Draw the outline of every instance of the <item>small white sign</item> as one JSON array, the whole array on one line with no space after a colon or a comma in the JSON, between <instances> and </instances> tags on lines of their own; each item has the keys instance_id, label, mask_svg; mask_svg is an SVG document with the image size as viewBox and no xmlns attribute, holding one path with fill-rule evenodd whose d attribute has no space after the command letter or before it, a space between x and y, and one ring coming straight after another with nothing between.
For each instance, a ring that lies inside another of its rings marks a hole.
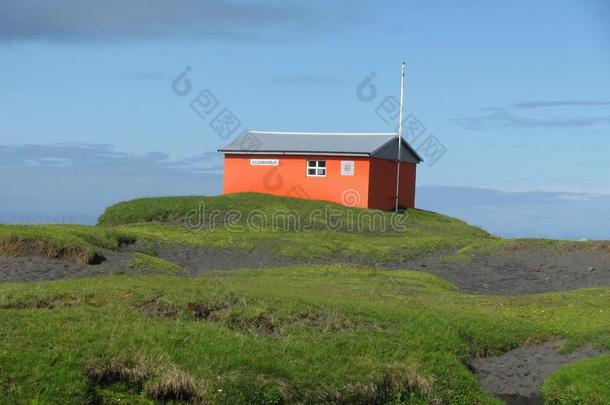
<instances>
[{"instance_id":1,"label":"small white sign","mask_svg":"<svg viewBox=\"0 0 610 405\"><path fill-rule=\"evenodd\" d=\"M355 165L354 161L341 161L341 175L344 176L354 176L355 166Z\"/></svg>"},{"instance_id":2,"label":"small white sign","mask_svg":"<svg viewBox=\"0 0 610 405\"><path fill-rule=\"evenodd\" d=\"M278 166L279 164L279 160L277 159L251 159L250 161L250 165L253 166Z\"/></svg>"}]
</instances>

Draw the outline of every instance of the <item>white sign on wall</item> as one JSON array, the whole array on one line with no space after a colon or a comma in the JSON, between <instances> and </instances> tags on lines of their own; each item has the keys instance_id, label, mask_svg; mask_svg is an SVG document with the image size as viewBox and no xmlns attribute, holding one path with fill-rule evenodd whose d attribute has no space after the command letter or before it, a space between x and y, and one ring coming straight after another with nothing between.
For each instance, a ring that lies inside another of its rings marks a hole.
<instances>
[{"instance_id":1,"label":"white sign on wall","mask_svg":"<svg viewBox=\"0 0 610 405\"><path fill-rule=\"evenodd\" d=\"M251 159L250 161L250 165L253 166L278 166L279 164L279 160L277 159Z\"/></svg>"},{"instance_id":2,"label":"white sign on wall","mask_svg":"<svg viewBox=\"0 0 610 405\"><path fill-rule=\"evenodd\" d=\"M354 176L355 166L355 165L354 161L341 161L341 175L344 176Z\"/></svg>"}]
</instances>

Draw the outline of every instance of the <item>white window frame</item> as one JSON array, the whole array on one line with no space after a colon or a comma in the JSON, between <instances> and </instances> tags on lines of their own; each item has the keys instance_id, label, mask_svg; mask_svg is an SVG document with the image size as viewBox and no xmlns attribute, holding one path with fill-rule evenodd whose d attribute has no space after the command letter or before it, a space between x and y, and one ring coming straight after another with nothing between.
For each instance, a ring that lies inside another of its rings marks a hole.
<instances>
[{"instance_id":1,"label":"white window frame","mask_svg":"<svg viewBox=\"0 0 610 405\"><path fill-rule=\"evenodd\" d=\"M326 177L327 169L326 160L307 160L306 163L306 176L309 177ZM311 169L315 169L316 174L310 174L309 171ZM320 162L324 162L324 166L320 166ZM323 168L323 174L319 174L320 170L322 170Z\"/></svg>"},{"instance_id":2,"label":"white window frame","mask_svg":"<svg viewBox=\"0 0 610 405\"><path fill-rule=\"evenodd\" d=\"M341 160L341 176L354 176L355 174L355 161L347 161L343 160L342 162ZM347 165L351 166L351 171L349 172L345 171L345 166Z\"/></svg>"}]
</instances>

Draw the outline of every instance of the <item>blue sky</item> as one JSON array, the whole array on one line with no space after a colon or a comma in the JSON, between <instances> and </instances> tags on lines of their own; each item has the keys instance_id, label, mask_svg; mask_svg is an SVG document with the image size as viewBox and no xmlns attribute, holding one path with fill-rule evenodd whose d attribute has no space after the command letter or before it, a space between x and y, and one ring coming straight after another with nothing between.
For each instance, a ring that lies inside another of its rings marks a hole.
<instances>
[{"instance_id":1,"label":"blue sky","mask_svg":"<svg viewBox=\"0 0 610 405\"><path fill-rule=\"evenodd\" d=\"M218 110L227 108L240 120L240 129L307 131L393 131L375 111L385 96L399 94L399 60L407 59L406 110L425 126L425 136L434 135L447 150L435 164L419 166L419 185L430 186L497 190L502 195L519 192L573 193L579 197L567 200L600 202L600 195L610 195L610 7L604 0L513 2L467 1L264 1L101 1L92 6L76 0L4 0L0 5L0 170L0 187L7 191L0 204L0 219L41 219L70 215L75 218L94 217L110 202L141 195L193 193L214 194L220 191L221 160L213 152L227 142L215 133L209 125L215 114L202 118L192 110L190 103L205 89L219 102ZM543 235L570 234L603 238L603 231L587 232L541 224ZM189 66L190 93L182 98L172 92L172 81ZM372 73L377 98L365 103L356 95L359 84ZM452 203L422 198L423 207L451 212ZM539 210L562 219L566 212L548 203ZM499 234L527 234L500 226ZM475 221L479 211L461 215ZM609 216L594 221L610 225Z\"/></svg>"}]
</instances>

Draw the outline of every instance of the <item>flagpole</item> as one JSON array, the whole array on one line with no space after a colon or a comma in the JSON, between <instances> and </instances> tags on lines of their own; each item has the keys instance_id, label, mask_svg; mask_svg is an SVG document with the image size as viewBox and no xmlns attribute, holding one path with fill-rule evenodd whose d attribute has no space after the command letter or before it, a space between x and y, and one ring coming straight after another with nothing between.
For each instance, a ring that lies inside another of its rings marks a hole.
<instances>
[{"instance_id":1,"label":"flagpole","mask_svg":"<svg viewBox=\"0 0 610 405\"><path fill-rule=\"evenodd\" d=\"M402 144L402 135L403 113L404 82L405 68L406 62L403 60L401 63L401 74L400 95L400 99L399 122L397 138L398 142L397 155L397 164L396 187L395 210L397 213L399 208L400 174L401 148Z\"/></svg>"}]
</instances>

